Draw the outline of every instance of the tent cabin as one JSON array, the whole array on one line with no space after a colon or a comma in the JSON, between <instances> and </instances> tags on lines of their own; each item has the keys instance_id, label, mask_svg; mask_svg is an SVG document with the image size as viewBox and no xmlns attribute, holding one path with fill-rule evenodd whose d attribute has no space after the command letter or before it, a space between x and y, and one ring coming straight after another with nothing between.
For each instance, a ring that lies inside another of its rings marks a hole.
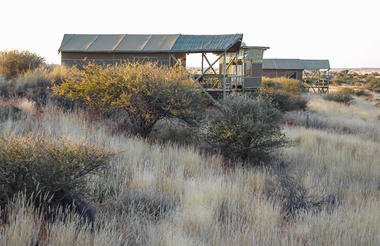
<instances>
[{"instance_id":1,"label":"tent cabin","mask_svg":"<svg viewBox=\"0 0 380 246\"><path fill-rule=\"evenodd\" d=\"M275 77L284 77L296 79L301 81L305 78L310 77L310 75L322 77L327 77L328 73L330 69L329 60L316 60L294 59L263 59L263 76L272 78Z\"/></svg>"},{"instance_id":2,"label":"tent cabin","mask_svg":"<svg viewBox=\"0 0 380 246\"><path fill-rule=\"evenodd\" d=\"M329 73L330 67L329 60L316 60L294 59L263 59L263 76L272 78L277 77L284 77L289 78L296 79L303 82L306 88L310 89L315 92L327 92L329 87Z\"/></svg>"},{"instance_id":3,"label":"tent cabin","mask_svg":"<svg viewBox=\"0 0 380 246\"><path fill-rule=\"evenodd\" d=\"M113 65L124 62L144 62L149 61L157 63L160 66L181 66L186 68L186 54L197 53L201 54L202 60L202 66L200 72L191 76L194 82L198 84L200 89L208 94L208 92L221 92L225 96L227 92L234 90L243 90L261 87L261 68L263 51L268 47L245 46L241 47L243 34L209 35L194 35L172 34L168 35L158 34L120 34L116 35L106 34L65 34L60 47L58 51L61 55L61 64L70 66L75 65L81 66L86 63L91 62L103 65ZM208 58L206 54L211 54L216 55L216 59L213 61ZM219 63L219 71L213 67Z\"/></svg>"},{"instance_id":4,"label":"tent cabin","mask_svg":"<svg viewBox=\"0 0 380 246\"><path fill-rule=\"evenodd\" d=\"M266 77L272 78L277 77L283 77L295 79L302 81L303 73L304 68L303 65L299 59L264 59L263 62L263 76Z\"/></svg>"}]
</instances>

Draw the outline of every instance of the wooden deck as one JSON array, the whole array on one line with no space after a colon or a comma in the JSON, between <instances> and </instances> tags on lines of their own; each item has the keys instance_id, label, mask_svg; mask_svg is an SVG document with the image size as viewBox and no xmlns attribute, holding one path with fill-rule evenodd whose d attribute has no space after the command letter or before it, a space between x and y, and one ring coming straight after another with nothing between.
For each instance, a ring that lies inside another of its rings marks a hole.
<instances>
[{"instance_id":1,"label":"wooden deck","mask_svg":"<svg viewBox=\"0 0 380 246\"><path fill-rule=\"evenodd\" d=\"M322 93L328 93L329 91L329 79L317 78L308 78L303 80L304 87L309 91L307 92Z\"/></svg>"}]
</instances>

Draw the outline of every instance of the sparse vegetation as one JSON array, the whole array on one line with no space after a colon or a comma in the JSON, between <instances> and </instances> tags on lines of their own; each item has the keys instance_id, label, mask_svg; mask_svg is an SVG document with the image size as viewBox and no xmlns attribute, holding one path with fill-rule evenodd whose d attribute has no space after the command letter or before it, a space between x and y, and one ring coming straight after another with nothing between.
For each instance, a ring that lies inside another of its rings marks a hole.
<instances>
[{"instance_id":1,"label":"sparse vegetation","mask_svg":"<svg viewBox=\"0 0 380 246\"><path fill-rule=\"evenodd\" d=\"M374 245L379 244L378 182L380 175L378 151L380 147L376 141L367 137L379 132L375 123L379 110L370 103L361 99L349 108L323 100L319 95L310 100L311 119L318 118L323 124L340 124L322 129L306 129L301 126L284 127L286 134L293 141L293 145L280 151L278 161L266 167L256 168L246 168L236 167L233 172L221 166L222 158L218 156L202 156L192 147L178 147L171 145L151 145L141 139L110 135L105 128L94 122L90 122L79 113L64 113L49 105L40 123L28 125L30 120L1 124L2 131L23 132L26 126L31 132L44 130L57 137L64 135L72 141L98 142L100 146L112 146L119 154L102 174L89 176L86 182L86 188L93 199L90 203L96 208L97 214L93 233L85 227L80 227L74 215L64 221L47 225L26 202L16 200L10 214L8 223L1 225L2 235L1 242L34 242L45 243L47 239L52 244L64 241L95 245L109 244L124 245L132 244L149 245L162 243L169 245L183 244L230 245L237 241L244 245L258 244L263 245L285 241L284 245L302 245L306 243L320 245L355 245L359 244ZM348 133L336 129L359 129ZM40 227L48 233L40 235Z\"/></svg>"},{"instance_id":2,"label":"sparse vegetation","mask_svg":"<svg viewBox=\"0 0 380 246\"><path fill-rule=\"evenodd\" d=\"M379 189L380 171L379 146L380 134L379 121L380 109L376 105L376 93L370 101L358 96L348 108L346 104L331 102L318 95L309 96L308 116L301 110L307 106L293 106L280 123L281 111L289 111L286 107L294 98L302 98L302 90L293 82L265 86L271 93L286 94L285 100L276 96L252 98L234 95L226 99L221 109L209 109L202 129L212 146L222 154L205 152L200 142L186 141L195 135L192 131L181 132L197 120L204 108L203 101L195 102L199 97L180 70L160 70L151 64L143 66L126 66L127 71L122 71L121 67L79 71L61 72L53 79L54 69L37 68L12 79L23 93L47 78L54 81L60 100L78 100L105 114L93 121L93 113L80 109L64 111L56 106L57 102L38 105L27 100L2 100L0 127L0 245L154 245L235 245L319 245L380 245ZM138 113L158 113L161 124L154 124L162 133L162 141L152 141L152 132L145 138L117 134L108 126L119 118L128 119L134 115L129 111L135 107ZM283 103L279 110L267 102L268 98ZM184 119L170 127L167 116ZM40 200L32 199L36 191L47 195ZM170 131L183 123L179 134ZM284 146L284 133L292 144ZM96 219L91 211L89 207L96 209ZM84 216L91 227L82 222ZM254 165L264 161L266 165ZM42 112L38 115L35 106ZM141 109L148 104L146 111ZM43 214L41 208L47 208ZM161 125L168 125L167 130Z\"/></svg>"},{"instance_id":3,"label":"sparse vegetation","mask_svg":"<svg viewBox=\"0 0 380 246\"><path fill-rule=\"evenodd\" d=\"M364 89L360 89L344 86L339 88L338 92L341 94L352 96L369 96L370 94Z\"/></svg>"}]
</instances>

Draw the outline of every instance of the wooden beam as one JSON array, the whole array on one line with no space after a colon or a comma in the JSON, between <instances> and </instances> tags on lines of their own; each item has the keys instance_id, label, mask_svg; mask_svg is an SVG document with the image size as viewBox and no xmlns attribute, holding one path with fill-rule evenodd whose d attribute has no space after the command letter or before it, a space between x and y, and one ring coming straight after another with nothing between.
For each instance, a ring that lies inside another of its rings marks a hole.
<instances>
[{"instance_id":1,"label":"wooden beam","mask_svg":"<svg viewBox=\"0 0 380 246\"><path fill-rule=\"evenodd\" d=\"M206 55L205 56L203 52L202 54L202 58L204 57L206 61L209 65L213 71L215 75L216 74L217 74L213 67L213 65L211 65ZM202 60L203 63L203 59Z\"/></svg>"},{"instance_id":2,"label":"wooden beam","mask_svg":"<svg viewBox=\"0 0 380 246\"><path fill-rule=\"evenodd\" d=\"M198 78L194 80L191 76L190 78L195 82L193 83L198 82L199 88L200 89L204 92L217 107L220 108L220 106L219 102L212 97L202 85L201 85L198 80L203 76L199 76ZM173 54L170 54L170 55L176 62L178 64L181 66L186 70L186 69L178 60ZM219 60L221 56L220 55L217 59L211 66L213 65ZM207 72L210 68L209 66L208 70L207 68L202 75Z\"/></svg>"},{"instance_id":3,"label":"wooden beam","mask_svg":"<svg viewBox=\"0 0 380 246\"><path fill-rule=\"evenodd\" d=\"M224 55L222 53L207 69L196 79L194 80L197 81L203 76L201 75L203 75L209 70L210 70L213 65L215 65L216 62L220 60L219 59Z\"/></svg>"},{"instance_id":4,"label":"wooden beam","mask_svg":"<svg viewBox=\"0 0 380 246\"><path fill-rule=\"evenodd\" d=\"M176 57L172 54L169 55L177 62L175 63L179 65L186 70L186 66L185 68Z\"/></svg>"}]
</instances>

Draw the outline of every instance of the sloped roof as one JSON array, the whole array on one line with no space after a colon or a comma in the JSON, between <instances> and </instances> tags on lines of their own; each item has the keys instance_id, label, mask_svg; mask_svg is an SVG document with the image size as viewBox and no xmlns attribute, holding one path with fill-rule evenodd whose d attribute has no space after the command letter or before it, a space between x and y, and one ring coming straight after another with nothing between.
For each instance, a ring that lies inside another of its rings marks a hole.
<instances>
[{"instance_id":1,"label":"sloped roof","mask_svg":"<svg viewBox=\"0 0 380 246\"><path fill-rule=\"evenodd\" d=\"M314 60L294 59L264 59L263 62L263 69L277 69L282 70L280 69L287 70L301 70L305 69L309 70L318 69L330 69L329 60Z\"/></svg>"},{"instance_id":2,"label":"sloped roof","mask_svg":"<svg viewBox=\"0 0 380 246\"><path fill-rule=\"evenodd\" d=\"M213 52L211 51L220 52L226 50L228 50L234 46L239 45L235 49L239 49L242 41L243 35L241 34L234 34L232 35L179 35L179 36L171 50L173 52L206 52L204 51Z\"/></svg>"},{"instance_id":3,"label":"sloped roof","mask_svg":"<svg viewBox=\"0 0 380 246\"><path fill-rule=\"evenodd\" d=\"M299 59L263 59L263 69L279 69L290 70L292 69L296 70L300 70L304 69L303 65L300 61Z\"/></svg>"},{"instance_id":4,"label":"sloped roof","mask_svg":"<svg viewBox=\"0 0 380 246\"><path fill-rule=\"evenodd\" d=\"M305 69L309 70L320 69L330 69L329 60L303 60L302 58L301 63L303 64L304 68Z\"/></svg>"},{"instance_id":5,"label":"sloped roof","mask_svg":"<svg viewBox=\"0 0 380 246\"><path fill-rule=\"evenodd\" d=\"M243 34L219 35L184 35L180 34L164 35L156 34L152 35L146 34L145 35L135 34L65 34L58 52L111 52L115 53L126 52L134 52L138 53L142 52L146 53L159 52L185 52L189 53L196 52L222 52L225 50L239 50L243 36Z\"/></svg>"}]
</instances>

